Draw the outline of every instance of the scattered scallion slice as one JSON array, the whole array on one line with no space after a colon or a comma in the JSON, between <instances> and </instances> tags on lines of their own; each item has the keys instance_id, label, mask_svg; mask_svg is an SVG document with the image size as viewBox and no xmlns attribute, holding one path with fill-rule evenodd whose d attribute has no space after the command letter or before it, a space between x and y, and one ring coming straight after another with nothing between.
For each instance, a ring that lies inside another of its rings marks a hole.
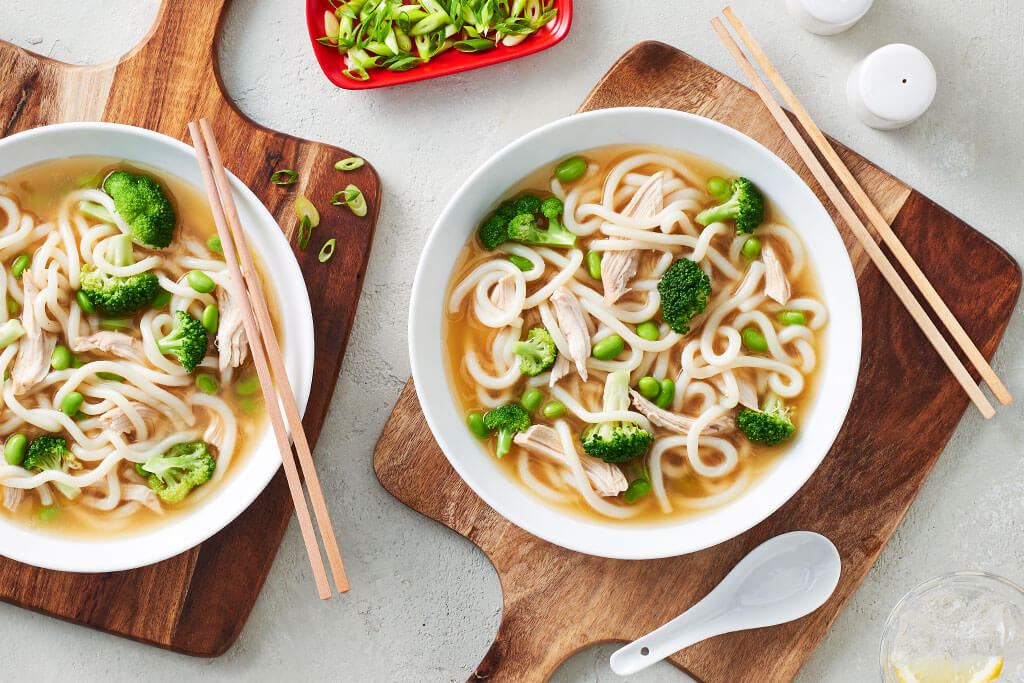
<instances>
[{"instance_id":1,"label":"scattered scallion slice","mask_svg":"<svg viewBox=\"0 0 1024 683\"><path fill-rule=\"evenodd\" d=\"M318 255L319 262L323 263L328 261L333 255L336 244L336 238L331 238L325 242L321 250Z\"/></svg>"},{"instance_id":2,"label":"scattered scallion slice","mask_svg":"<svg viewBox=\"0 0 1024 683\"><path fill-rule=\"evenodd\" d=\"M294 204L296 215L301 221L305 217L309 218L311 228L315 228L319 225L320 219L319 213L311 201L300 194L296 199Z\"/></svg>"},{"instance_id":3,"label":"scattered scallion slice","mask_svg":"<svg viewBox=\"0 0 1024 683\"><path fill-rule=\"evenodd\" d=\"M331 204L337 206L346 206L357 216L362 217L366 215L367 211L367 205L364 197L361 191L357 186L350 184L345 189L334 194L331 200Z\"/></svg>"},{"instance_id":4,"label":"scattered scallion slice","mask_svg":"<svg viewBox=\"0 0 1024 683\"><path fill-rule=\"evenodd\" d=\"M298 177L298 173L296 171L289 169L282 169L273 173L270 181L279 186L286 186L295 183Z\"/></svg>"},{"instance_id":5,"label":"scattered scallion slice","mask_svg":"<svg viewBox=\"0 0 1024 683\"><path fill-rule=\"evenodd\" d=\"M298 245L301 250L305 250L308 245L312 231L312 225L309 216L303 216L300 223L300 227L298 239Z\"/></svg>"},{"instance_id":6,"label":"scattered scallion slice","mask_svg":"<svg viewBox=\"0 0 1024 683\"><path fill-rule=\"evenodd\" d=\"M457 50L464 53L472 53L485 51L494 48L495 44L493 41L482 38L473 38L464 40L456 41L452 46Z\"/></svg>"},{"instance_id":7,"label":"scattered scallion slice","mask_svg":"<svg viewBox=\"0 0 1024 683\"><path fill-rule=\"evenodd\" d=\"M337 162L335 165L336 170L346 172L355 170L363 166L365 162L361 157L350 157Z\"/></svg>"}]
</instances>

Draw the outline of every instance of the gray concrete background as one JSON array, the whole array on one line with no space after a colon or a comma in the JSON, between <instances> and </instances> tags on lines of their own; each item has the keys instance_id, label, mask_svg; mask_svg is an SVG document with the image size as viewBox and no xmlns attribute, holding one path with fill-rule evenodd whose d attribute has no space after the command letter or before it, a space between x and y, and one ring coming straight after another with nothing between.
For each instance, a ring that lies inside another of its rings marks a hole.
<instances>
[{"instance_id":1,"label":"gray concrete background","mask_svg":"<svg viewBox=\"0 0 1024 683\"><path fill-rule=\"evenodd\" d=\"M373 444L408 374L404 314L419 248L446 199L488 154L538 125L571 113L619 54L638 41L655 38L679 47L736 78L743 79L707 23L721 3L708 0L579 0L572 32L561 45L519 62L391 90L351 93L330 86L318 69L309 46L300 1L235 0L229 12L220 57L226 88L245 113L271 128L349 148L372 161L382 176L385 190L376 242L349 350L316 457L354 588L349 596L322 604L316 600L297 529L291 528L246 628L232 650L216 660L198 660L150 648L0 604L1 680L127 680L255 679L405 681L464 681L491 643L500 617L500 585L486 558L463 538L405 508L380 488L370 467ZM880 0L862 22L845 34L824 39L801 31L784 12L782 0L734 0L734 5L822 127L974 225L1022 260L1021 184L1024 179L1024 6L1013 0ZM990 570L1024 582L1024 465L1019 454L1024 435L1024 361L1019 353L1024 324L1017 314L996 357L995 368L1019 399L987 424L970 409L894 539L797 681L876 681L878 636L888 611L904 591L936 573L965 568ZM158 0L111 3L98 0L6 0L0 4L0 38L66 62L95 63L118 57L142 37L157 14ZM896 41L914 44L930 55L939 73L939 96L925 117L907 129L882 134L859 124L845 107L844 82L851 65L875 47ZM618 681L606 665L612 646L587 649L563 664L554 681ZM660 664L632 681L685 681L672 666Z\"/></svg>"}]
</instances>

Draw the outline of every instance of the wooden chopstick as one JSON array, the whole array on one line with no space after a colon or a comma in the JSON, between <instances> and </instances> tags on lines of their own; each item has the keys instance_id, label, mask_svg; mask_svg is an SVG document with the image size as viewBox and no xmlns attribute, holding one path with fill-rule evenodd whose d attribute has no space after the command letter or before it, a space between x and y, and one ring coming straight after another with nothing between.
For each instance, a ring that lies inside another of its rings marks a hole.
<instances>
[{"instance_id":1,"label":"wooden chopstick","mask_svg":"<svg viewBox=\"0 0 1024 683\"><path fill-rule=\"evenodd\" d=\"M274 333L261 282L255 267L241 223L211 124L204 118L199 123L207 143L207 149L213 164L214 176L227 213L228 221L240 259L245 281L250 289L251 297L273 372L280 386L288 387L287 374L278 340ZM281 392L285 415L292 427L291 433L305 482L309 492L316 520L322 537L332 575L339 593L347 592L350 588L336 537L308 443L293 394L289 390Z\"/></svg>"},{"instance_id":2,"label":"wooden chopstick","mask_svg":"<svg viewBox=\"0 0 1024 683\"><path fill-rule=\"evenodd\" d=\"M320 598L329 599L332 593L302 486L292 453L289 431L284 424L279 401L286 403L292 392L286 374L279 375L280 398L268 362L268 353L261 342L263 338L250 304L254 299L265 305L262 298L251 295L239 266L232 229L242 232L237 218L229 225L221 202L209 147L215 147L215 141L208 147L199 123L191 122L189 127L229 273L231 293L242 314L243 322L263 394L282 459L283 467ZM302 442L305 443L301 423L289 420L292 435L303 434ZM273 337L273 327L268 314L263 325ZM233 208L230 189L226 194ZM344 591L349 587L345 580ZM223 174L222 164L217 164Z\"/></svg>"},{"instance_id":3,"label":"wooden chopstick","mask_svg":"<svg viewBox=\"0 0 1024 683\"><path fill-rule=\"evenodd\" d=\"M856 203L935 312L938 318L944 325L1001 404L1007 404L1012 401L1012 397L993 369L883 217L877 208L840 158L831 144L814 122L758 44L730 7L726 7L722 12L783 99L793 112L810 138Z\"/></svg>"},{"instance_id":4,"label":"wooden chopstick","mask_svg":"<svg viewBox=\"0 0 1024 683\"><path fill-rule=\"evenodd\" d=\"M717 16L710 23L787 137L869 256L962 387L986 419L993 417L996 411L919 302L829 176L744 54Z\"/></svg>"}]
</instances>

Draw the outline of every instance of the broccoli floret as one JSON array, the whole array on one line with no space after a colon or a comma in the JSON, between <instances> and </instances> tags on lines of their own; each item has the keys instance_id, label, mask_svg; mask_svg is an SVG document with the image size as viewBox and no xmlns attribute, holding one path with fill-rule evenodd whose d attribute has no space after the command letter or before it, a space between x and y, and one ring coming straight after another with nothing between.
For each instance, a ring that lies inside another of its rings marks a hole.
<instances>
[{"instance_id":1,"label":"broccoli floret","mask_svg":"<svg viewBox=\"0 0 1024 683\"><path fill-rule=\"evenodd\" d=\"M117 171L110 174L103 183L103 189L113 200L116 211L128 225L135 240L156 248L164 248L171 244L177 219L174 207L155 179L148 176L136 175L123 171Z\"/></svg>"},{"instance_id":2,"label":"broccoli floret","mask_svg":"<svg viewBox=\"0 0 1024 683\"><path fill-rule=\"evenodd\" d=\"M509 452L513 436L517 433L528 429L532 423L528 413L517 403L512 403L491 410L484 415L484 424L487 429L492 431L497 430L498 434L498 443L496 455L500 458Z\"/></svg>"},{"instance_id":3,"label":"broccoli floret","mask_svg":"<svg viewBox=\"0 0 1024 683\"><path fill-rule=\"evenodd\" d=\"M82 468L81 462L67 448L65 439L49 435L43 435L34 439L29 445L21 465L27 470L54 470L65 472ZM69 499L74 499L80 494L81 488L54 481L54 485Z\"/></svg>"},{"instance_id":4,"label":"broccoli floret","mask_svg":"<svg viewBox=\"0 0 1024 683\"><path fill-rule=\"evenodd\" d=\"M191 372L201 363L205 356L208 344L208 339L206 331L201 322L193 317L187 311L175 311L174 327L171 333L157 341L158 350L164 354L173 354L187 372Z\"/></svg>"},{"instance_id":5,"label":"broccoli floret","mask_svg":"<svg viewBox=\"0 0 1024 683\"><path fill-rule=\"evenodd\" d=\"M774 446L792 436L795 431L795 427L792 422L792 409L786 407L778 396L770 394L763 403L761 412L747 409L740 410L736 418L736 423L750 441L770 446Z\"/></svg>"},{"instance_id":6,"label":"broccoli floret","mask_svg":"<svg viewBox=\"0 0 1024 683\"><path fill-rule=\"evenodd\" d=\"M750 180L740 177L732 182L731 187L732 195L726 202L718 206L710 208L697 215L696 220L699 224L706 226L714 222L735 219L737 234L752 233L764 220L764 200L763 196Z\"/></svg>"},{"instance_id":7,"label":"broccoli floret","mask_svg":"<svg viewBox=\"0 0 1024 683\"><path fill-rule=\"evenodd\" d=\"M483 223L478 230L478 236L485 249L492 250L505 242L509 239L507 228L508 220L503 218L496 213Z\"/></svg>"},{"instance_id":8,"label":"broccoli floret","mask_svg":"<svg viewBox=\"0 0 1024 683\"><path fill-rule=\"evenodd\" d=\"M538 327L530 330L526 340L516 342L513 346L514 352L520 357L519 366L522 373L531 376L535 376L551 367L554 363L558 353L557 348L548 330L543 327Z\"/></svg>"},{"instance_id":9,"label":"broccoli floret","mask_svg":"<svg viewBox=\"0 0 1024 683\"><path fill-rule=\"evenodd\" d=\"M641 455L653 441L653 435L635 423L622 421L611 421L598 424L581 434L581 439L585 453L610 463L624 462ZM625 371L616 371L609 374L606 380L603 397L603 410L607 412L628 410L630 402L629 393L629 373Z\"/></svg>"},{"instance_id":10,"label":"broccoli floret","mask_svg":"<svg viewBox=\"0 0 1024 683\"><path fill-rule=\"evenodd\" d=\"M161 499L168 503L177 503L184 499L194 488L203 484L211 478L216 468L216 462L207 444L201 441L175 444L162 455L154 456L137 468L140 473L144 472L147 477L149 487L154 490Z\"/></svg>"},{"instance_id":11,"label":"broccoli floret","mask_svg":"<svg viewBox=\"0 0 1024 683\"><path fill-rule=\"evenodd\" d=\"M542 204L540 199L533 195L525 195L513 201L514 216L526 214L533 215L539 212Z\"/></svg>"},{"instance_id":12,"label":"broccoli floret","mask_svg":"<svg viewBox=\"0 0 1024 683\"><path fill-rule=\"evenodd\" d=\"M690 331L688 324L693 317L705 309L711 290L710 279L697 263L684 257L674 263L663 275L657 286L661 299L662 316L671 329L680 334L686 334Z\"/></svg>"},{"instance_id":13,"label":"broccoli floret","mask_svg":"<svg viewBox=\"0 0 1024 683\"><path fill-rule=\"evenodd\" d=\"M541 230L534 216L527 214L521 214L512 220L508 226L508 236L513 240L527 244L571 248L576 244L576 235L566 230L558 219L548 220L548 230Z\"/></svg>"},{"instance_id":14,"label":"broccoli floret","mask_svg":"<svg viewBox=\"0 0 1024 683\"><path fill-rule=\"evenodd\" d=\"M107 314L117 315L135 312L152 301L160 289L158 279L153 273L147 272L125 277L113 276L97 270L92 265L83 265L81 269L80 284L81 290L89 301L97 308Z\"/></svg>"},{"instance_id":15,"label":"broccoli floret","mask_svg":"<svg viewBox=\"0 0 1024 683\"><path fill-rule=\"evenodd\" d=\"M505 224L517 215L516 204L515 200L506 200L500 204L496 210L494 215L504 220Z\"/></svg>"},{"instance_id":16,"label":"broccoli floret","mask_svg":"<svg viewBox=\"0 0 1024 683\"><path fill-rule=\"evenodd\" d=\"M549 221L554 220L558 220L563 213L564 209L564 205L562 201L556 197L550 197L541 202L540 211Z\"/></svg>"}]
</instances>

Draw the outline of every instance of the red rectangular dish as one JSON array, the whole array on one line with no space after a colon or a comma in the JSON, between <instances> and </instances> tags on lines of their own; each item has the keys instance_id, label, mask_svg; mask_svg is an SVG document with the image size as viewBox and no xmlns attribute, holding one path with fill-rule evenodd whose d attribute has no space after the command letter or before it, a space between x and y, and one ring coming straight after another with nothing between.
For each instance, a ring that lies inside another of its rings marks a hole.
<instances>
[{"instance_id":1,"label":"red rectangular dish","mask_svg":"<svg viewBox=\"0 0 1024 683\"><path fill-rule=\"evenodd\" d=\"M560 42L570 30L572 18L572 0L554 0L554 7L558 9L556 18L516 46L500 46L486 52L466 53L451 49L433 58L427 63L407 71L390 71L386 69L373 69L368 80L362 81L353 80L342 73L346 70L345 56L335 48L316 42L324 33L324 13L334 9L328 0L307 0L307 25L314 53L321 68L329 80L336 85L345 89L360 90L384 87L428 79L466 71L512 60L544 50Z\"/></svg>"}]
</instances>

